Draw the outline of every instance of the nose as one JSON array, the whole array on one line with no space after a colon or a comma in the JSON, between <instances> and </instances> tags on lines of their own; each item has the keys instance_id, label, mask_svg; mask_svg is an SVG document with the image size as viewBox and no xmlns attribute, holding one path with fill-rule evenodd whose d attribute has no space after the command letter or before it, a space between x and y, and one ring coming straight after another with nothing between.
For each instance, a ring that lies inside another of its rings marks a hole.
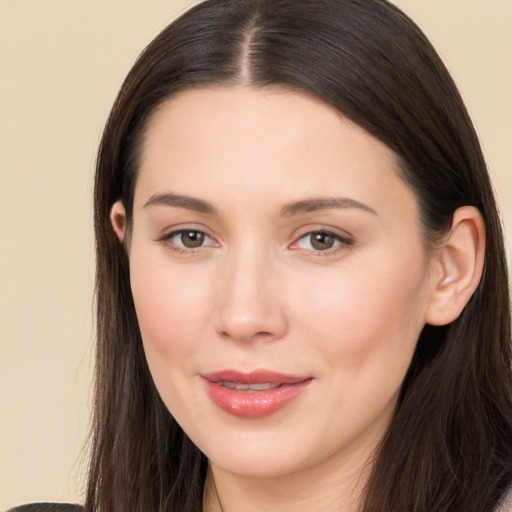
<instances>
[{"instance_id":1,"label":"nose","mask_svg":"<svg viewBox=\"0 0 512 512\"><path fill-rule=\"evenodd\" d=\"M256 249L248 249L232 255L225 261L222 276L218 283L218 299L215 323L215 328L218 334L225 338L240 342L248 342L258 340L270 341L282 338L287 331L288 325L285 311L284 296L281 285L282 281L278 263L271 258Z\"/></svg>"}]
</instances>

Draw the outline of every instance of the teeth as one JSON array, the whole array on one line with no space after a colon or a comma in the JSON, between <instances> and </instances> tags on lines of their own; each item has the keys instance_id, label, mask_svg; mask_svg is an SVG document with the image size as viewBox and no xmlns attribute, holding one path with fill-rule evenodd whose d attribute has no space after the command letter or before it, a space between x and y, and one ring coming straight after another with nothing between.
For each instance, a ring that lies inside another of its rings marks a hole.
<instances>
[{"instance_id":1,"label":"teeth","mask_svg":"<svg viewBox=\"0 0 512 512\"><path fill-rule=\"evenodd\" d=\"M239 391L260 391L274 389L280 386L282 384L276 383L268 383L248 384L244 383L224 382L218 382L218 384L227 388L232 389Z\"/></svg>"}]
</instances>

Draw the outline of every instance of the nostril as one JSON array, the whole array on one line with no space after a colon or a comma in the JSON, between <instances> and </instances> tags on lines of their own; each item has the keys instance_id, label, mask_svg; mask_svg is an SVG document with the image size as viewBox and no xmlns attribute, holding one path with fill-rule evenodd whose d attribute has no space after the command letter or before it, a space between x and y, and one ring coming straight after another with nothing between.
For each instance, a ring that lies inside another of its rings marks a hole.
<instances>
[{"instance_id":1,"label":"nostril","mask_svg":"<svg viewBox=\"0 0 512 512\"><path fill-rule=\"evenodd\" d=\"M237 341L244 342L267 341L281 338L286 331L287 322L277 309L270 313L250 316L229 316L226 311L220 312L216 322L216 331L225 339L231 339Z\"/></svg>"},{"instance_id":2,"label":"nostril","mask_svg":"<svg viewBox=\"0 0 512 512\"><path fill-rule=\"evenodd\" d=\"M259 331L253 332L249 330L244 332L240 330L235 330L231 329L221 331L220 334L223 338L229 339L233 339L245 342L247 342L259 340L263 340L276 337L276 335L271 332L267 331Z\"/></svg>"}]
</instances>

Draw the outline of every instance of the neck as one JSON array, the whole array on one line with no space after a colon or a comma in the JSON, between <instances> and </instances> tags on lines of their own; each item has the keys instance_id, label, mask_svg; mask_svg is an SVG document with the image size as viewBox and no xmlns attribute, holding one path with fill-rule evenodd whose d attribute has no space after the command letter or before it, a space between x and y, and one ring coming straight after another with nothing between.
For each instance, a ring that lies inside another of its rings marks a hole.
<instances>
[{"instance_id":1,"label":"neck","mask_svg":"<svg viewBox=\"0 0 512 512\"><path fill-rule=\"evenodd\" d=\"M234 475L210 464L207 475L204 496L203 512L233 512L241 510L245 512L290 512L309 512L314 509L332 512L356 512L360 511L361 499L372 467L363 459L353 464L347 464L340 468L339 460L333 461L334 471L330 471L324 466L320 468L310 468L282 476L262 477L254 477Z\"/></svg>"}]
</instances>

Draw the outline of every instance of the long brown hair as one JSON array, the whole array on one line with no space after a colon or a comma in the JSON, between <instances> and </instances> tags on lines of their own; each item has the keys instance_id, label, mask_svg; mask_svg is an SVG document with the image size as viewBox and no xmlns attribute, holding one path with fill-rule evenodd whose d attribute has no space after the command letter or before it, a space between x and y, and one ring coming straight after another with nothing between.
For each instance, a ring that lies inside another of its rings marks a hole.
<instances>
[{"instance_id":1,"label":"long brown hair","mask_svg":"<svg viewBox=\"0 0 512 512\"><path fill-rule=\"evenodd\" d=\"M171 417L158 395L146 364L130 289L127 254L110 227L109 214L113 202L122 198L130 223L139 152L148 118L162 102L180 90L214 84L225 86L244 84L259 88L277 85L311 94L329 104L395 150L403 178L417 195L427 242L435 240L449 229L454 211L462 205L476 205L485 219L487 240L485 269L480 284L457 321L442 327L425 326L403 386L393 419L376 455L361 509L366 512L490 512L499 504L512 480L512 392L510 314L507 272L500 224L491 185L477 137L456 87L432 46L413 22L385 0L210 0L196 6L168 27L144 50L123 84L108 120L99 151L95 187L95 225L97 244L97 348L96 389L90 472L86 503L86 512L200 512L207 460Z\"/></svg>"}]
</instances>

